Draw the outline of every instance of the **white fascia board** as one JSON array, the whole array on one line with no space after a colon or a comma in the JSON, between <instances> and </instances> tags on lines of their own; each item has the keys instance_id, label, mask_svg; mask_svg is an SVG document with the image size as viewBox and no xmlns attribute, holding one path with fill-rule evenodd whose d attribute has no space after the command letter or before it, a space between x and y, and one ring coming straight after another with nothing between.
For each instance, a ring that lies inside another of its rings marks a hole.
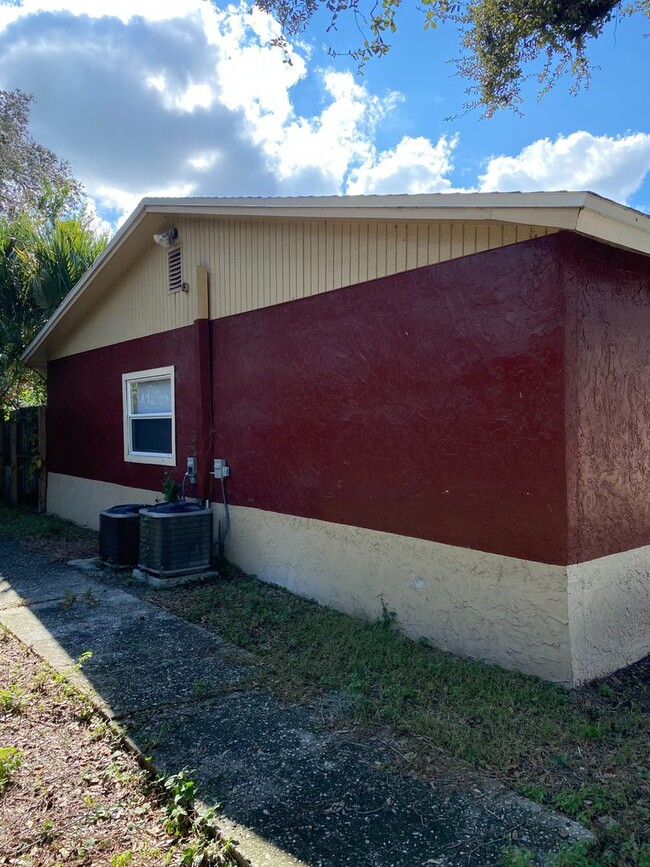
<instances>
[{"instance_id":1,"label":"white fascia board","mask_svg":"<svg viewBox=\"0 0 650 867\"><path fill-rule=\"evenodd\" d=\"M590 196L585 207L580 210L576 228L579 233L614 245L650 255L650 217L642 213L595 196Z\"/></svg>"},{"instance_id":2,"label":"white fascia board","mask_svg":"<svg viewBox=\"0 0 650 867\"><path fill-rule=\"evenodd\" d=\"M579 212L578 208L549 208L534 210L527 208L476 208L447 207L443 208L413 207L390 207L376 208L340 206L297 207L287 206L279 207L222 205L215 207L182 206L182 215L186 217L263 217L279 219L310 219L369 220L473 222L500 222L541 226L575 230ZM160 214L179 214L179 207L156 208L154 212Z\"/></svg>"},{"instance_id":3,"label":"white fascia board","mask_svg":"<svg viewBox=\"0 0 650 867\"><path fill-rule=\"evenodd\" d=\"M244 216L298 218L420 220L524 222L535 225L574 229L579 209L584 206L586 193L449 193L381 196L262 198L197 198L144 200L149 213L176 214L182 212L184 216Z\"/></svg>"},{"instance_id":4,"label":"white fascia board","mask_svg":"<svg viewBox=\"0 0 650 867\"><path fill-rule=\"evenodd\" d=\"M150 214L190 216L248 216L278 218L416 220L432 221L501 222L579 231L597 239L622 245L634 250L647 252L647 239L650 235L650 216L589 192L535 192L531 193L446 193L405 195L296 197L286 198L205 198L145 199L142 203Z\"/></svg>"},{"instance_id":5,"label":"white fascia board","mask_svg":"<svg viewBox=\"0 0 650 867\"><path fill-rule=\"evenodd\" d=\"M493 193L454 193L330 196L218 198L203 197L143 199L142 205L158 211L190 206L202 211L233 207L239 210L257 209L274 210L297 209L311 211L323 208L328 212L333 208L378 210L412 208L419 210L429 208L446 210L456 207L466 210L471 208L534 207L554 208L559 207L584 207L586 197L593 194L582 192L555 192L511 193L497 192Z\"/></svg>"}]
</instances>

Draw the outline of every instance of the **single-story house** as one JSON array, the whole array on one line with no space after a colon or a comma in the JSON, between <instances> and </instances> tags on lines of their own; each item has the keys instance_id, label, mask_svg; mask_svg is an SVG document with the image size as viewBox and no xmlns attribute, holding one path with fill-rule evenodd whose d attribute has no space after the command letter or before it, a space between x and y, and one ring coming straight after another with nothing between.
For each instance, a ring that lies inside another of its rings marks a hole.
<instances>
[{"instance_id":1,"label":"single-story house","mask_svg":"<svg viewBox=\"0 0 650 867\"><path fill-rule=\"evenodd\" d=\"M211 500L217 519L222 513L220 485L209 475L215 457L227 460L230 527L224 554L250 573L353 614L376 619L385 605L405 634L461 655L476 657L569 685L609 673L650 653L650 217L590 193L559 192L263 199L145 199L27 349L23 360L48 374L48 511L96 527L100 511L118 503L153 501L166 471L181 481L189 456L198 458L198 497Z\"/></svg>"}]
</instances>

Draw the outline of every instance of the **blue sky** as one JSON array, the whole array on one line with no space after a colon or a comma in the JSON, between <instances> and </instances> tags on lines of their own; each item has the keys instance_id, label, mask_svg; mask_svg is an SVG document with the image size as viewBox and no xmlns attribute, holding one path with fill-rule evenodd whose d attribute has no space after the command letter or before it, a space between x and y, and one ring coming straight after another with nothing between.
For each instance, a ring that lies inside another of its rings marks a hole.
<instances>
[{"instance_id":1,"label":"blue sky","mask_svg":"<svg viewBox=\"0 0 650 867\"><path fill-rule=\"evenodd\" d=\"M355 43L355 30L344 23L334 35L315 25L293 46L291 67L269 43L278 27L263 14L248 15L246 6L215 5L203 0L28 0L19 4L0 1L0 88L21 88L35 94L31 128L34 136L70 162L74 174L85 183L99 218L115 227L144 195L289 195L496 190L587 189L650 212L650 103L645 92L650 76L650 20L639 15L614 22L591 48L595 69L589 90L569 95L570 80L563 80L539 102L534 81L527 88L521 116L506 111L484 120L478 111L463 112L465 81L458 78L448 61L458 54L457 32L448 26L426 33L415 3L405 3L389 56L366 65L364 77L356 77L354 62L328 57L327 44L344 50Z\"/></svg>"}]
</instances>

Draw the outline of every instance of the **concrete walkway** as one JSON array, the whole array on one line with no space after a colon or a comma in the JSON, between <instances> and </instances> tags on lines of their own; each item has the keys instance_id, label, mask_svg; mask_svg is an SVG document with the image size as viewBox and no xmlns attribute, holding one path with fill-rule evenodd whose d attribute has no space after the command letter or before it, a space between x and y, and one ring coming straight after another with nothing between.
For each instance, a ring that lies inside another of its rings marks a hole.
<instances>
[{"instance_id":1,"label":"concrete walkway","mask_svg":"<svg viewBox=\"0 0 650 867\"><path fill-rule=\"evenodd\" d=\"M516 830L517 846L535 851L540 865L562 844L591 836L580 826L490 782L479 786L473 781L444 793L426 783L386 773L369 745L357 744L324 730L323 723L341 713L342 701L333 699L307 706L289 706L246 684L252 670L246 653L212 634L119 589L103 584L73 568L54 565L12 542L0 541L0 621L58 670L67 670L84 651L92 650L93 656L74 677L109 717L115 720L163 774L175 773L184 767L192 769L203 801L220 804L222 830L236 841L237 850L255 866L308 865L312 867L395 867L500 865L511 831Z\"/></svg>"}]
</instances>

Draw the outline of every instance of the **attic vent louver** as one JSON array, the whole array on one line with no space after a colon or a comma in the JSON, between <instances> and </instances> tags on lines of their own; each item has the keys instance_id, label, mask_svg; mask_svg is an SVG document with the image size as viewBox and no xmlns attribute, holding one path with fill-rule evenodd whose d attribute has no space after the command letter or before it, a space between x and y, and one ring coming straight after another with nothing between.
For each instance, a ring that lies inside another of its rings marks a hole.
<instances>
[{"instance_id":1,"label":"attic vent louver","mask_svg":"<svg viewBox=\"0 0 650 867\"><path fill-rule=\"evenodd\" d=\"M170 292L180 291L182 287L182 270L181 247L175 247L168 252L168 287Z\"/></svg>"}]
</instances>

